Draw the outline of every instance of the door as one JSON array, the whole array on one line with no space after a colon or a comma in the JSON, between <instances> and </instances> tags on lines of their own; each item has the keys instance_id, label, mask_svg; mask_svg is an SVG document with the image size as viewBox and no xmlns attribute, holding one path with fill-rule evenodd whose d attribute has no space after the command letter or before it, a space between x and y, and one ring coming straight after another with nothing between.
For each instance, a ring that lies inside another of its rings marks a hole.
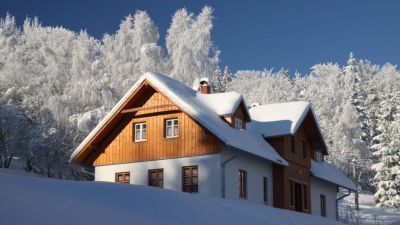
<instances>
[{"instance_id":1,"label":"door","mask_svg":"<svg viewBox=\"0 0 400 225\"><path fill-rule=\"evenodd\" d=\"M295 190L294 189L295 197L295 210L299 212L302 212L302 191L301 184L297 183L295 183L295 188L294 186Z\"/></svg>"}]
</instances>

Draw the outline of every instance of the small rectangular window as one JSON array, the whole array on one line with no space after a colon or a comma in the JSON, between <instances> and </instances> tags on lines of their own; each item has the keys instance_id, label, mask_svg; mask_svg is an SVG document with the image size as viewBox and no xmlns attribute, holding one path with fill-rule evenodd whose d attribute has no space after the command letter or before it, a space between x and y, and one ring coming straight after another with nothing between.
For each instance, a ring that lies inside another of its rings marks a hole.
<instances>
[{"instance_id":1,"label":"small rectangular window","mask_svg":"<svg viewBox=\"0 0 400 225\"><path fill-rule=\"evenodd\" d=\"M163 188L163 179L164 181L163 169L153 169L148 171L148 182L149 186L158 187Z\"/></svg>"},{"instance_id":2,"label":"small rectangular window","mask_svg":"<svg viewBox=\"0 0 400 225\"><path fill-rule=\"evenodd\" d=\"M238 118L234 118L235 126L236 129L243 129L243 121L242 120Z\"/></svg>"},{"instance_id":3,"label":"small rectangular window","mask_svg":"<svg viewBox=\"0 0 400 225\"><path fill-rule=\"evenodd\" d=\"M263 199L265 204L269 203L268 202L268 179L267 177L263 177Z\"/></svg>"},{"instance_id":4,"label":"small rectangular window","mask_svg":"<svg viewBox=\"0 0 400 225\"><path fill-rule=\"evenodd\" d=\"M289 188L290 189L289 192L289 196L290 202L289 200L290 206L294 207L294 181L290 180L289 183L290 183Z\"/></svg>"},{"instance_id":5,"label":"small rectangular window","mask_svg":"<svg viewBox=\"0 0 400 225\"><path fill-rule=\"evenodd\" d=\"M303 198L304 210L308 210L308 187L307 185L303 185Z\"/></svg>"},{"instance_id":6,"label":"small rectangular window","mask_svg":"<svg viewBox=\"0 0 400 225\"><path fill-rule=\"evenodd\" d=\"M247 172L243 170L239 170L239 197L242 198L247 198Z\"/></svg>"},{"instance_id":7,"label":"small rectangular window","mask_svg":"<svg viewBox=\"0 0 400 225\"><path fill-rule=\"evenodd\" d=\"M321 216L326 217L326 199L325 195L322 195L321 193L320 198L320 202Z\"/></svg>"},{"instance_id":8,"label":"small rectangular window","mask_svg":"<svg viewBox=\"0 0 400 225\"><path fill-rule=\"evenodd\" d=\"M147 133L147 127L146 123L138 123L134 124L135 129L134 130L134 141L137 142L146 141Z\"/></svg>"},{"instance_id":9,"label":"small rectangular window","mask_svg":"<svg viewBox=\"0 0 400 225\"><path fill-rule=\"evenodd\" d=\"M293 153L294 154L296 150L294 149L296 148L295 144L296 142L295 141L295 137L293 136L291 136L290 139L291 140L290 145L291 153Z\"/></svg>"},{"instance_id":10,"label":"small rectangular window","mask_svg":"<svg viewBox=\"0 0 400 225\"><path fill-rule=\"evenodd\" d=\"M120 183L129 184L130 182L130 172L120 172L115 174L115 181L116 183Z\"/></svg>"},{"instance_id":11,"label":"small rectangular window","mask_svg":"<svg viewBox=\"0 0 400 225\"><path fill-rule=\"evenodd\" d=\"M168 138L173 138L178 137L179 126L178 119L169 119L165 121L165 137Z\"/></svg>"},{"instance_id":12,"label":"small rectangular window","mask_svg":"<svg viewBox=\"0 0 400 225\"><path fill-rule=\"evenodd\" d=\"M187 166L182 168L182 190L183 192L196 193L198 192L198 170L198 166L196 165L194 166Z\"/></svg>"},{"instance_id":13,"label":"small rectangular window","mask_svg":"<svg viewBox=\"0 0 400 225\"><path fill-rule=\"evenodd\" d=\"M303 158L307 158L307 151L305 147L305 143L306 142L302 141L300 142L299 151L303 157Z\"/></svg>"}]
</instances>

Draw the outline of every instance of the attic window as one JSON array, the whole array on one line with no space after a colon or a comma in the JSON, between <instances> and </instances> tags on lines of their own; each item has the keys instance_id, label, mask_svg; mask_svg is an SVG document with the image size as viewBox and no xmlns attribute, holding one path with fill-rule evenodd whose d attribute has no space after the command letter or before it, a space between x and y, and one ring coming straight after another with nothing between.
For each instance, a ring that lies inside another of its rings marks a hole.
<instances>
[{"instance_id":1,"label":"attic window","mask_svg":"<svg viewBox=\"0 0 400 225\"><path fill-rule=\"evenodd\" d=\"M145 123L137 123L133 125L135 129L134 136L135 134L134 139L135 142L139 142L146 141L147 131L147 124Z\"/></svg>"},{"instance_id":2,"label":"attic window","mask_svg":"<svg viewBox=\"0 0 400 225\"><path fill-rule=\"evenodd\" d=\"M179 126L178 119L169 119L165 121L165 137L167 138L171 138L178 137L178 128Z\"/></svg>"},{"instance_id":3,"label":"attic window","mask_svg":"<svg viewBox=\"0 0 400 225\"><path fill-rule=\"evenodd\" d=\"M243 129L243 121L240 119L239 118L235 118L234 121L235 122L234 127L237 129Z\"/></svg>"}]
</instances>

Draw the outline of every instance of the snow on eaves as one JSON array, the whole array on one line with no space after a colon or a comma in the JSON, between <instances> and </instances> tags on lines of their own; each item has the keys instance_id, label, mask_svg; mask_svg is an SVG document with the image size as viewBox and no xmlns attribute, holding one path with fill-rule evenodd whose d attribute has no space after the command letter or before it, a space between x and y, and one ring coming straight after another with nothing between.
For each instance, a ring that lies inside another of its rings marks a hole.
<instances>
[{"instance_id":1,"label":"snow on eaves","mask_svg":"<svg viewBox=\"0 0 400 225\"><path fill-rule=\"evenodd\" d=\"M271 137L291 134L295 133L301 124L307 114L311 108L311 103L304 101L299 101L293 102L262 105L253 107L248 110L252 119L252 123L250 123L250 127L259 131L266 137Z\"/></svg>"},{"instance_id":2,"label":"snow on eaves","mask_svg":"<svg viewBox=\"0 0 400 225\"><path fill-rule=\"evenodd\" d=\"M146 73L141 77L123 97L110 112L93 130L75 150L71 156L70 161L74 158L94 136L121 107L127 99L131 96L144 80L148 81L180 107L183 111L187 113L211 132L227 145L271 161L277 164L287 165L287 163L275 150L272 146L265 142L262 136L245 129L241 130L232 128L220 118L220 113L225 113L230 111L231 107L220 107L226 99L217 97L221 102L214 100L213 104L207 103L208 97L203 97L207 94L202 94L194 90L182 83L164 75L152 73ZM225 95L230 97L230 103L239 104L242 97L238 97L239 94L233 94L232 93Z\"/></svg>"},{"instance_id":3,"label":"snow on eaves","mask_svg":"<svg viewBox=\"0 0 400 225\"><path fill-rule=\"evenodd\" d=\"M317 162L313 160L311 160L311 172L313 176L318 178L338 185L339 186L355 191L357 190L356 186L355 185L350 179L337 169L335 168L331 165L326 162Z\"/></svg>"}]
</instances>

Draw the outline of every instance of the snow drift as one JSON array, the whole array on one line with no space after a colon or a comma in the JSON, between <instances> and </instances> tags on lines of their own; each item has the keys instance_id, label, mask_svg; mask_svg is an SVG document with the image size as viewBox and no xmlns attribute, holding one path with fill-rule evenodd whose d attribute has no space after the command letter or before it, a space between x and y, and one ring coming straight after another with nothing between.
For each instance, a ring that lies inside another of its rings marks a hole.
<instances>
[{"instance_id":1,"label":"snow drift","mask_svg":"<svg viewBox=\"0 0 400 225\"><path fill-rule=\"evenodd\" d=\"M91 182L62 181L26 176L19 173L9 173L5 170L0 170L0 198L4 204L0 204L0 212L1 224L12 225L16 224L45 225L61 225L66 224L70 225L91 224L101 225L118 224L162 225L196 224L201 225L224 224L237 225L241 224L264 225L273 224L288 225L293 224L300 225L341 224L335 221L315 216L278 209L263 205L246 203L248 202L208 197L198 194L189 194L144 186L126 185L109 183Z\"/></svg>"}]
</instances>

